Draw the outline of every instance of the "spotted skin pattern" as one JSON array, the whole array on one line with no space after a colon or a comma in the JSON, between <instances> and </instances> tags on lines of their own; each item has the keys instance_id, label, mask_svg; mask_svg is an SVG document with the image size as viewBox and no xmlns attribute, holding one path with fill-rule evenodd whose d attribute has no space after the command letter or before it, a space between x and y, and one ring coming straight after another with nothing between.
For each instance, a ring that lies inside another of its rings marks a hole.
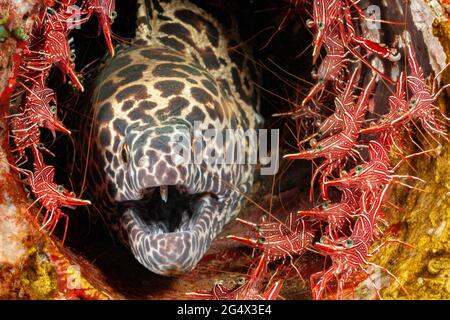
<instances>
[{"instance_id":1,"label":"spotted skin pattern","mask_svg":"<svg viewBox=\"0 0 450 320\"><path fill-rule=\"evenodd\" d=\"M209 150L216 156L225 156L225 151L232 146L227 139L222 146L215 138L201 140L194 136L194 123L198 121L200 130L214 128L223 133L228 129L246 129L259 127L261 123L258 113L258 96L252 80L256 78L256 71L248 56L230 49L240 42L231 30L225 29L208 13L191 3L179 0L152 2L139 0L136 37L132 46L118 50L114 58L106 62L97 80L91 102L92 122L86 123L83 132L90 135L90 146L82 152L88 160L88 191L94 203L106 215L108 224L126 244L140 263L153 272L164 275L171 275L192 270L227 223L237 215L253 182L254 165L211 163L203 159L201 163L180 161L183 150L192 158L197 150ZM163 205L151 205L148 198L162 186L169 186L167 203ZM240 139L246 158L251 152L250 140Z\"/></svg>"}]
</instances>

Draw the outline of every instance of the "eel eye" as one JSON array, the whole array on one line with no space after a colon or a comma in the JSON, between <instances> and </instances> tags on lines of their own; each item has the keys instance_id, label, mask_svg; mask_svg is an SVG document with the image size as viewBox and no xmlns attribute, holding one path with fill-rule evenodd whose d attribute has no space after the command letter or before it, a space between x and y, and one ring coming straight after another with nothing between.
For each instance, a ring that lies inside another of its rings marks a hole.
<instances>
[{"instance_id":1,"label":"eel eye","mask_svg":"<svg viewBox=\"0 0 450 320\"><path fill-rule=\"evenodd\" d=\"M126 164L129 162L129 151L128 146L125 142L122 147L121 154L122 161Z\"/></svg>"},{"instance_id":2,"label":"eel eye","mask_svg":"<svg viewBox=\"0 0 450 320\"><path fill-rule=\"evenodd\" d=\"M323 209L325 210L329 208L329 203L326 202L322 204L322 209Z\"/></svg>"},{"instance_id":3,"label":"eel eye","mask_svg":"<svg viewBox=\"0 0 450 320\"><path fill-rule=\"evenodd\" d=\"M62 194L64 191L65 190L63 186L62 185L58 185L57 190L57 192Z\"/></svg>"},{"instance_id":4,"label":"eel eye","mask_svg":"<svg viewBox=\"0 0 450 320\"><path fill-rule=\"evenodd\" d=\"M413 108L415 108L417 104L417 100L416 99L412 99L411 102L412 109Z\"/></svg>"},{"instance_id":5,"label":"eel eye","mask_svg":"<svg viewBox=\"0 0 450 320\"><path fill-rule=\"evenodd\" d=\"M325 24L322 22L318 22L317 25L319 30L324 30L325 28Z\"/></svg>"},{"instance_id":6,"label":"eel eye","mask_svg":"<svg viewBox=\"0 0 450 320\"><path fill-rule=\"evenodd\" d=\"M355 170L357 174L359 174L363 171L363 167L361 165L357 165L359 166L356 166Z\"/></svg>"}]
</instances>

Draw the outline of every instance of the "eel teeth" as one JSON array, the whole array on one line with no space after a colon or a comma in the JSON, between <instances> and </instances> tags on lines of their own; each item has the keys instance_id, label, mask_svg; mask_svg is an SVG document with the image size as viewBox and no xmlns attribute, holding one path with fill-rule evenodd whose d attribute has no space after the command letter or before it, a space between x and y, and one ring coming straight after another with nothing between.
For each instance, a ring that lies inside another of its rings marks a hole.
<instances>
[{"instance_id":1,"label":"eel teeth","mask_svg":"<svg viewBox=\"0 0 450 320\"><path fill-rule=\"evenodd\" d=\"M167 202L168 194L168 186L160 186L160 191L161 199L165 202Z\"/></svg>"}]
</instances>

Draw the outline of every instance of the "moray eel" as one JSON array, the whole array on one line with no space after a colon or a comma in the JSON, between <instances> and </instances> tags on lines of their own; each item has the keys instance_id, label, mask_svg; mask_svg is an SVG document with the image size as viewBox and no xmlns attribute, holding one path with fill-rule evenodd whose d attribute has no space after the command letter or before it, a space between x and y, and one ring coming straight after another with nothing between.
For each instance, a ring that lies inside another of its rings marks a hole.
<instances>
[{"instance_id":1,"label":"moray eel","mask_svg":"<svg viewBox=\"0 0 450 320\"><path fill-rule=\"evenodd\" d=\"M116 56L105 63L96 81L90 103L92 120L83 131L89 134L90 143L84 143L84 154L88 160L88 192L91 199L106 218L107 224L128 247L139 262L153 272L163 275L173 275L192 270L208 249L212 241L239 212L253 183L254 164L240 161L222 163L201 159L197 161L184 161L190 157L201 155L202 150L209 150L217 157L226 155L225 151L236 147L228 138L221 144L215 139L195 135L195 127L202 132L212 128L224 134L228 129L245 131L259 127L262 121L258 113L258 95L254 83L257 73L249 54L231 49L240 43L232 28L226 28L201 8L187 1L141 1L138 5L136 38L130 46L118 50ZM238 141L245 157L250 156L253 147L249 139L239 137Z\"/></svg>"}]
</instances>

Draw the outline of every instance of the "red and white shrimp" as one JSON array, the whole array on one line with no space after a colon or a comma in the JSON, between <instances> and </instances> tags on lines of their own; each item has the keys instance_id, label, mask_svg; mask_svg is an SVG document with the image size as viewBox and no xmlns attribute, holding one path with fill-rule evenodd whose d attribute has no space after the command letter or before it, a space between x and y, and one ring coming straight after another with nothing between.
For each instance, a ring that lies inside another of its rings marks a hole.
<instances>
[{"instance_id":1,"label":"red and white shrimp","mask_svg":"<svg viewBox=\"0 0 450 320\"><path fill-rule=\"evenodd\" d=\"M292 262L293 256L302 254L312 242L315 234L315 228L314 223L299 216L290 213L285 223L275 222L263 222L259 224L240 219L238 217L237 221L254 228L258 234L258 239L252 239L231 235L226 238L235 240L262 251L266 254L268 261L285 260L289 257Z\"/></svg>"},{"instance_id":2,"label":"red and white shrimp","mask_svg":"<svg viewBox=\"0 0 450 320\"><path fill-rule=\"evenodd\" d=\"M314 246L320 253L331 258L332 264L328 270L319 272L311 275L311 286L314 299L324 299L325 291L330 284L335 281L337 285L337 299L343 299L345 287L358 272L363 272L372 282L378 296L380 299L379 289L372 280L371 275L366 269L366 266L371 266L383 270L397 281L402 288L406 291L403 287L398 278L385 268L368 261L368 260L379 247L372 252L368 252L373 243L376 224L377 219L380 214L380 210L385 198L388 187L379 191L368 211L363 212L354 225L352 233L349 237L344 237L337 239L323 239L319 242L315 243ZM389 242L398 242L404 244L400 241L394 240L383 242L382 246Z\"/></svg>"},{"instance_id":3,"label":"red and white shrimp","mask_svg":"<svg viewBox=\"0 0 450 320\"><path fill-rule=\"evenodd\" d=\"M278 296L283 284L282 280L277 281L267 289L264 293L260 293L261 285L267 262L265 253L260 258L257 266L251 273L248 280L243 284L237 284L233 289L229 289L219 282L215 284L210 292L192 292L186 293L187 296L203 300L275 300Z\"/></svg>"},{"instance_id":4,"label":"red and white shrimp","mask_svg":"<svg viewBox=\"0 0 450 320\"><path fill-rule=\"evenodd\" d=\"M111 30L111 26L117 16L117 12L115 10L115 0L85 0L82 7L88 7L85 9L89 12L89 16L93 11L96 15L100 25L103 32L104 37L111 56L114 56L114 47L112 43L111 37L112 33Z\"/></svg>"},{"instance_id":5,"label":"red and white shrimp","mask_svg":"<svg viewBox=\"0 0 450 320\"><path fill-rule=\"evenodd\" d=\"M63 218L66 220L64 236L62 241L64 242L68 227L69 217L60 209L63 207L74 209L75 206L89 205L90 201L77 198L74 193L67 190L61 185L54 182L55 173L55 169L53 166L45 164L41 152L35 147L31 148L34 156L33 171L12 167L25 175L27 179L26 183L29 185L32 192L37 198L33 204L37 202L41 202L42 206L38 213L45 207L45 212L41 229L47 229L52 234L59 220Z\"/></svg>"},{"instance_id":6,"label":"red and white shrimp","mask_svg":"<svg viewBox=\"0 0 450 320\"><path fill-rule=\"evenodd\" d=\"M342 115L343 121L342 123L343 127L342 131L329 137L320 140L315 143L313 148L299 153L285 155L284 158L293 159L308 159L325 158L325 161L316 170L311 180L311 198L312 196L314 182L318 174L323 171L322 176L322 197L328 201L328 195L326 191L323 187L323 183L327 176L331 175L336 168L342 168L347 158L355 154L359 156L359 152L355 148L362 123L366 112L370 93L376 81L376 77L373 77L362 93L356 105L350 110L345 111Z\"/></svg>"}]
</instances>

